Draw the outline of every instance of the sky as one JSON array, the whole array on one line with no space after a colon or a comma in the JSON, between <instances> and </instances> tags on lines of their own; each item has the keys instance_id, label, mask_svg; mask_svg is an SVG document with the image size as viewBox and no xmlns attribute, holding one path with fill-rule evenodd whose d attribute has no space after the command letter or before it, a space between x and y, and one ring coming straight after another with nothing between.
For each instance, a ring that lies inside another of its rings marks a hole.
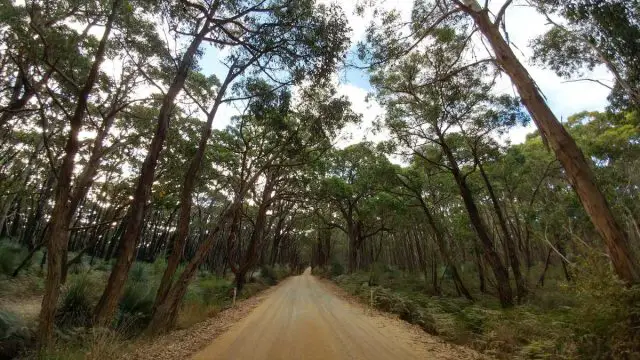
<instances>
[{"instance_id":1,"label":"sky","mask_svg":"<svg viewBox=\"0 0 640 360\"><path fill-rule=\"evenodd\" d=\"M557 76L553 72L531 64L530 59L532 52L529 46L531 40L546 31L547 27L544 17L517 0L509 8L505 15L507 32L517 54L543 92L551 108L559 119L564 120L571 115L585 110L594 111L603 110L607 104L608 89L592 82L569 82ZM362 114L362 123L357 126L349 126L344 132L341 142L343 146L364 140L378 141L384 139L385 133L373 134L372 124L375 119L384 115L382 107L373 100L367 101L366 97L372 90L366 72L351 68L344 68L337 75L339 94L347 96L351 100L353 111ZM354 11L358 0L317 0L322 3L337 3L342 7L349 21L351 44L349 56L354 56L355 46L359 41L364 39L366 29L372 18L372 12L368 11L362 16L356 15ZM227 72L220 63L221 55L214 48L206 49L201 63L203 72L221 77ZM413 0L381 0L380 6L397 9L406 19L410 16ZM523 142L528 134L536 128L532 124L527 127L518 127L511 130L502 140L517 143ZM222 129L229 124L229 119L239 111L232 106L228 105L221 109L214 126ZM503 76L496 87L496 91L517 95L509 79ZM593 72L587 73L588 77L610 82L611 78L605 68L596 68ZM491 0L490 7L495 14L502 5L504 0Z\"/></svg>"}]
</instances>

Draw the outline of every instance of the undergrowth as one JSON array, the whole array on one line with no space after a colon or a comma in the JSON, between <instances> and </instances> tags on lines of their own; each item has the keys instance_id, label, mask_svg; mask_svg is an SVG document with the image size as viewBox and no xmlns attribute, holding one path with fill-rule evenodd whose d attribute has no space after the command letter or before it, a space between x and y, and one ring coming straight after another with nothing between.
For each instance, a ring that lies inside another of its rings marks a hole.
<instances>
[{"instance_id":1,"label":"undergrowth","mask_svg":"<svg viewBox=\"0 0 640 360\"><path fill-rule=\"evenodd\" d=\"M135 261L129 274L114 322L110 328L91 328L93 311L106 284L113 262L98 260L92 263L90 256L84 256L81 261L69 268L67 281L62 287L55 318L56 343L48 352L37 355L33 354L34 334L37 323L37 309L28 317L0 308L0 359L12 358L19 354L23 357L43 360L70 359L112 359L120 357L145 328L151 318L154 299L167 262L161 258L152 263ZM234 286L232 277L221 278L203 270L196 277L189 286L178 315L177 328L186 328L211 317L232 305L232 290ZM44 290L44 279L47 271L41 271L42 251L36 252L32 260L16 278L10 276L27 254L26 250L4 240L0 245L0 300L16 303L23 299L40 300ZM264 266L252 273L238 299L248 298L276 283L290 274L289 268ZM180 266L177 271L178 276L185 266ZM75 254L69 253L71 259Z\"/></svg>"},{"instance_id":2,"label":"undergrowth","mask_svg":"<svg viewBox=\"0 0 640 360\"><path fill-rule=\"evenodd\" d=\"M620 283L602 258L581 259L574 272L574 282L558 281L548 281L545 288L530 287L531 294L523 303L510 309L501 309L492 295L474 294L475 302L460 298L434 296L430 294L430 286L416 274L408 274L389 268L377 269L374 278L370 272L362 272L346 275L331 276L337 284L369 305L373 292L373 306L382 311L398 314L400 318L448 341L469 346L489 355L502 359L640 359L640 287L627 288ZM315 271L329 277L332 270Z\"/></svg>"}]
</instances>

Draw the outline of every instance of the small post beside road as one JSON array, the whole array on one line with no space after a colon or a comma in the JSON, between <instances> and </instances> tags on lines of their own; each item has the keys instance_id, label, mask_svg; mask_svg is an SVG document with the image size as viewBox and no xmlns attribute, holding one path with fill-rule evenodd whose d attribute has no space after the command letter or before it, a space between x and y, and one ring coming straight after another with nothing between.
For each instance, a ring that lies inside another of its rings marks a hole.
<instances>
[{"instance_id":1,"label":"small post beside road","mask_svg":"<svg viewBox=\"0 0 640 360\"><path fill-rule=\"evenodd\" d=\"M235 306L237 293L237 289L235 286L233 289L233 297L232 306Z\"/></svg>"}]
</instances>

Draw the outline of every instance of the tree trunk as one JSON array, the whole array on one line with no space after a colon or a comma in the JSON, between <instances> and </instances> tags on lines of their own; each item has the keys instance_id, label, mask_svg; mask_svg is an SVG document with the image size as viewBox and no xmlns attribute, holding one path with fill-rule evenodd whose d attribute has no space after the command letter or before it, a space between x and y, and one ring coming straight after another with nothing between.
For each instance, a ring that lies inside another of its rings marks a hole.
<instances>
[{"instance_id":1,"label":"tree trunk","mask_svg":"<svg viewBox=\"0 0 640 360\"><path fill-rule=\"evenodd\" d=\"M246 282L246 273L240 272L234 274L235 276L235 281L234 279L236 291L237 294L240 294L243 289Z\"/></svg>"},{"instance_id":2,"label":"tree trunk","mask_svg":"<svg viewBox=\"0 0 640 360\"><path fill-rule=\"evenodd\" d=\"M424 213L426 215L428 223L433 232L435 241L438 248L445 263L450 270L454 281L457 287L464 297L472 301L474 300L472 296L463 282L455 265L443 234L440 228L427 205L423 199L421 193L416 193L417 196Z\"/></svg>"},{"instance_id":3,"label":"tree trunk","mask_svg":"<svg viewBox=\"0 0 640 360\"><path fill-rule=\"evenodd\" d=\"M482 294L486 293L486 284L484 271L484 267L482 262L482 258L480 254L479 250L476 246L475 250L477 267L479 283L479 289Z\"/></svg>"},{"instance_id":4,"label":"tree trunk","mask_svg":"<svg viewBox=\"0 0 640 360\"><path fill-rule=\"evenodd\" d=\"M215 101L211 110L208 114L206 122L202 128L198 147L185 173L180 195L180 206L178 218L177 232L175 236L171 254L167 261L167 266L163 274L156 296L153 307L155 309L165 298L169 290L174 275L179 264L182 259L189 232L189 226L191 217L192 197L192 193L196 185L199 173L207 144L212 132L212 124L228 87L231 82L237 75L236 68L231 66L223 83L218 90Z\"/></svg>"},{"instance_id":5,"label":"tree trunk","mask_svg":"<svg viewBox=\"0 0 640 360\"><path fill-rule=\"evenodd\" d=\"M518 302L522 302L527 294L527 290L524 278L521 273L521 269L516 247L515 242L508 228L506 219L498 201L496 194L480 160L474 150L473 154L475 161L479 168L482 177L487 189L495 212L497 216L500 227L504 235L504 240L516 283Z\"/></svg>"},{"instance_id":6,"label":"tree trunk","mask_svg":"<svg viewBox=\"0 0 640 360\"><path fill-rule=\"evenodd\" d=\"M276 263L278 258L280 244L282 237L282 230L284 222L287 216L281 213L275 228L272 247L271 250L270 260L269 262L273 267ZM321 240L319 239L318 249L322 249Z\"/></svg>"},{"instance_id":7,"label":"tree trunk","mask_svg":"<svg viewBox=\"0 0 640 360\"><path fill-rule=\"evenodd\" d=\"M433 290L435 295L441 295L441 291L438 280L438 264L437 257L435 251L432 254L432 284Z\"/></svg>"},{"instance_id":8,"label":"tree trunk","mask_svg":"<svg viewBox=\"0 0 640 360\"><path fill-rule=\"evenodd\" d=\"M12 277L17 277L20 271L21 270L28 265L29 265L33 256L43 245L42 242L34 247L33 248L28 254L25 258L14 271L12 274Z\"/></svg>"},{"instance_id":9,"label":"tree trunk","mask_svg":"<svg viewBox=\"0 0 640 360\"><path fill-rule=\"evenodd\" d=\"M145 211L154 179L155 171L166 136L169 125L169 120L174 108L175 99L182 88L193 64L198 48L209 30L210 21L208 17L203 27L192 40L182 59L176 74L164 98L159 112L156 131L150 145L148 153L142 165L133 199L127 214L127 224L119 243L119 255L111 273L106 287L95 310L94 319L97 324L104 325L108 324L113 317L132 264L141 234Z\"/></svg>"},{"instance_id":10,"label":"tree trunk","mask_svg":"<svg viewBox=\"0 0 640 360\"><path fill-rule=\"evenodd\" d=\"M348 257L349 255L348 267L349 273L355 273L358 269L358 254L360 250L361 223L358 220L354 221L352 220L347 222L348 230L349 248Z\"/></svg>"},{"instance_id":11,"label":"tree trunk","mask_svg":"<svg viewBox=\"0 0 640 360\"><path fill-rule=\"evenodd\" d=\"M550 247L546 258L545 265L543 271L540 276L538 281L538 285L539 287L543 287L547 270L548 270L550 263L551 256L552 252L552 248Z\"/></svg>"},{"instance_id":12,"label":"tree trunk","mask_svg":"<svg viewBox=\"0 0 640 360\"><path fill-rule=\"evenodd\" d=\"M21 82L21 86L24 90L22 95L16 94L18 96L13 96L9 104L1 109L0 114L0 134L5 134L6 132L4 128L7 123L17 114L24 110L25 107L36 93L49 79L53 72L52 70L45 73L41 80L34 84L31 84L27 81L22 81L22 75L27 75L22 73L22 69L17 80Z\"/></svg>"},{"instance_id":13,"label":"tree trunk","mask_svg":"<svg viewBox=\"0 0 640 360\"><path fill-rule=\"evenodd\" d=\"M242 281L237 283L237 289L239 294L244 284L244 276L255 264L258 245L263 241L265 226L267 222L267 214L272 202L272 195L277 175L278 174L269 174L264 187L261 201L259 207L257 216L252 234L250 238L247 250L242 264L239 264L238 268L234 270L237 280Z\"/></svg>"},{"instance_id":14,"label":"tree trunk","mask_svg":"<svg viewBox=\"0 0 640 360\"><path fill-rule=\"evenodd\" d=\"M442 134L438 134L440 141L440 145L450 164L452 174L459 190L472 225L483 247L484 255L492 269L497 283L498 296L502 306L507 307L513 306L513 295L509 280L509 274L502 262L499 255L494 248L494 244L487 232L486 226L484 225L472 193L459 169L458 164L451 150L448 146Z\"/></svg>"},{"instance_id":15,"label":"tree trunk","mask_svg":"<svg viewBox=\"0 0 640 360\"><path fill-rule=\"evenodd\" d=\"M561 261L563 269L564 274L567 281L568 282L572 282L572 276L571 276L567 266L566 255L566 253L564 247L561 243L558 242L556 246L561 256Z\"/></svg>"},{"instance_id":16,"label":"tree trunk","mask_svg":"<svg viewBox=\"0 0 640 360\"><path fill-rule=\"evenodd\" d=\"M204 242L199 247L191 260L179 277L173 284L164 300L157 308L153 314L150 322L145 331L150 334L158 334L169 330L175 322L180 304L190 282L196 272L198 267L202 262L213 246L216 238L220 232L234 217L239 210L242 203L241 201L230 206L221 217L216 226L209 234Z\"/></svg>"},{"instance_id":17,"label":"tree trunk","mask_svg":"<svg viewBox=\"0 0 640 360\"><path fill-rule=\"evenodd\" d=\"M44 208L46 204L50 197L50 192L54 184L55 180L55 173L51 172L41 190L41 194L40 195L34 212L27 222L23 236L23 243L27 243L30 249L32 249L37 246L37 241L34 241L34 235L35 236L44 212Z\"/></svg>"},{"instance_id":18,"label":"tree trunk","mask_svg":"<svg viewBox=\"0 0 640 360\"><path fill-rule=\"evenodd\" d=\"M63 262L67 249L68 235L68 225L71 219L71 205L69 201L71 193L71 182L75 163L74 159L79 149L78 137L86 111L88 99L99 74L99 69L106 51L108 39L122 0L114 0L110 14L105 26L104 32L96 51L95 58L84 85L78 94L76 107L70 122L70 131L65 147L65 154L59 169L54 199L54 207L52 211L48 235L46 242L48 251L47 272L44 294L39 319L37 336L39 350L48 347L52 344L53 336L53 325L60 288Z\"/></svg>"},{"instance_id":19,"label":"tree trunk","mask_svg":"<svg viewBox=\"0 0 640 360\"><path fill-rule=\"evenodd\" d=\"M196 272L198 268L212 248L215 242L217 235L227 223L231 222L230 237L235 236L236 229L240 216L244 199L249 189L258 179L262 172L258 171L248 180L243 185L236 196L233 203L228 207L220 217L217 225L209 234L206 240L199 246L194 255L177 281L173 283L164 301L157 307L145 332L152 334L156 334L167 331L175 324L179 307L189 284ZM231 253L230 247L233 241L230 238L227 243L228 252ZM233 268L233 260L229 258L229 265Z\"/></svg>"},{"instance_id":20,"label":"tree trunk","mask_svg":"<svg viewBox=\"0 0 640 360\"><path fill-rule=\"evenodd\" d=\"M493 49L497 62L504 72L508 74L517 89L522 101L530 113L543 138L549 145L564 168L567 178L577 194L583 207L608 248L609 255L618 276L628 284L634 284L640 282L640 272L633 258L627 239L612 213L605 197L596 184L593 173L582 152L574 140L558 120L546 103L537 86L526 69L517 58L500 32L498 25L492 23L488 15L488 11L480 8L475 0L466 0L467 7L463 8L473 19L478 27Z\"/></svg>"}]
</instances>

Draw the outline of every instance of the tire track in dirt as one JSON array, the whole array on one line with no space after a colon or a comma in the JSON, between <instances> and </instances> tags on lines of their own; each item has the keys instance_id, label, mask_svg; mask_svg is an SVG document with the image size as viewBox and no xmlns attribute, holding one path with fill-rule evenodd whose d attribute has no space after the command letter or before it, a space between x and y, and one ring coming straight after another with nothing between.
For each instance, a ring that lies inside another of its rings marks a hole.
<instances>
[{"instance_id":1,"label":"tire track in dirt","mask_svg":"<svg viewBox=\"0 0 640 360\"><path fill-rule=\"evenodd\" d=\"M484 357L469 349L445 343L397 319L382 315L367 315L363 307L351 304L336 294L333 288L310 275L309 269L303 275L290 278L276 289L246 317L217 338L208 346L194 356L194 360L269 360L362 359L377 360L400 359L479 359Z\"/></svg>"}]
</instances>

